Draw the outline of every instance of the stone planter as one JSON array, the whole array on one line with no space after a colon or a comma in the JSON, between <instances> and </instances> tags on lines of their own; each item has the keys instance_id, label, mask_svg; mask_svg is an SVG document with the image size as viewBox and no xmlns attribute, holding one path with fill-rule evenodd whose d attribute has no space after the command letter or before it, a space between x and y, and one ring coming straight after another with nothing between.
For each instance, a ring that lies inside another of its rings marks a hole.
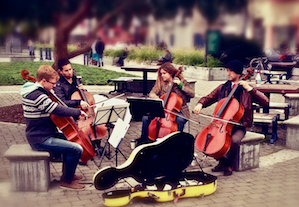
<instances>
[{"instance_id":1,"label":"stone planter","mask_svg":"<svg viewBox=\"0 0 299 207\"><path fill-rule=\"evenodd\" d=\"M286 148L294 150L299 150L299 135L298 137L299 131L299 116L296 116L283 122L283 124L287 127L286 144Z\"/></svg>"},{"instance_id":2,"label":"stone planter","mask_svg":"<svg viewBox=\"0 0 299 207\"><path fill-rule=\"evenodd\" d=\"M183 71L184 77L193 79L197 79L211 81L222 81L227 80L227 73L226 69L218 67L214 68L203 67L189 66L183 66Z\"/></svg>"},{"instance_id":3,"label":"stone planter","mask_svg":"<svg viewBox=\"0 0 299 207\"><path fill-rule=\"evenodd\" d=\"M30 62L34 61L34 57L28 56L23 56L25 57L22 56L20 57L13 57L9 58L11 59L11 62Z\"/></svg>"},{"instance_id":4,"label":"stone planter","mask_svg":"<svg viewBox=\"0 0 299 207\"><path fill-rule=\"evenodd\" d=\"M119 58L117 57L111 57L105 56L103 57L104 65L115 65Z\"/></svg>"}]
</instances>

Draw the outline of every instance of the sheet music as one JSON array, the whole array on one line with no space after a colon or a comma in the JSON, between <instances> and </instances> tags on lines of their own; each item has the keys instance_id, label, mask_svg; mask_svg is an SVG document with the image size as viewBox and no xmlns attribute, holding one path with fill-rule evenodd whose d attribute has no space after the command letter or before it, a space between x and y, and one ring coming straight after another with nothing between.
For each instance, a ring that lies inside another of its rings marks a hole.
<instances>
[{"instance_id":1,"label":"sheet music","mask_svg":"<svg viewBox=\"0 0 299 207\"><path fill-rule=\"evenodd\" d=\"M124 107L125 103L127 106L125 115L124 119L126 123L127 122L129 123L131 120L131 116L132 118L129 108L129 103L122 99L114 98L116 99L110 99L104 102L97 104L95 110L96 112L103 107L111 106L115 106L115 108ZM96 101L95 101L96 103L105 99L100 96L96 96L94 95Z\"/></svg>"},{"instance_id":2,"label":"sheet music","mask_svg":"<svg viewBox=\"0 0 299 207\"><path fill-rule=\"evenodd\" d=\"M109 123L113 123L115 122L120 118L124 120L126 120L126 117L128 109L129 103L124 103L126 104L121 104L109 106L104 106L97 109L96 116L94 122L95 125L97 125Z\"/></svg>"},{"instance_id":3,"label":"sheet music","mask_svg":"<svg viewBox=\"0 0 299 207\"><path fill-rule=\"evenodd\" d=\"M114 128L108 141L114 148L117 148L121 141L124 137L127 132L127 131L130 126L130 124L124 122L122 119L118 118L118 120L117 120Z\"/></svg>"}]
</instances>

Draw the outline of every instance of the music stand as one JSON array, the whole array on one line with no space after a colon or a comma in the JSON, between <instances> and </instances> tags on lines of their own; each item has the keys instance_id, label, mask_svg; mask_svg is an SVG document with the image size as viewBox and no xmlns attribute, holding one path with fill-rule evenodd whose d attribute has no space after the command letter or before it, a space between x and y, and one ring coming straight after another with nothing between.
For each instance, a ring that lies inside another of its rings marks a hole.
<instances>
[{"instance_id":1,"label":"music stand","mask_svg":"<svg viewBox=\"0 0 299 207\"><path fill-rule=\"evenodd\" d=\"M145 98L128 97L127 100L130 104L129 108L132 115L133 119L137 121L141 121L143 116L148 116L165 118L164 108L164 104L163 100L159 99Z\"/></svg>"},{"instance_id":2,"label":"music stand","mask_svg":"<svg viewBox=\"0 0 299 207\"><path fill-rule=\"evenodd\" d=\"M122 104L110 106L104 106L97 109L97 112L94 121L92 125L94 126L104 124L106 125L108 132L108 136L109 138L111 134L110 131L113 127L113 123L117 122L119 118L123 120L124 120L129 104L125 103L126 104ZM110 155L110 145L108 140L107 140L104 146L104 148L100 159L100 163L98 167L100 167L104 157L105 155L109 160L114 157ZM121 139L116 149L116 151L118 151L126 158L120 151L118 148L119 144L123 140ZM106 153L106 149L108 146L108 153Z\"/></svg>"}]
</instances>

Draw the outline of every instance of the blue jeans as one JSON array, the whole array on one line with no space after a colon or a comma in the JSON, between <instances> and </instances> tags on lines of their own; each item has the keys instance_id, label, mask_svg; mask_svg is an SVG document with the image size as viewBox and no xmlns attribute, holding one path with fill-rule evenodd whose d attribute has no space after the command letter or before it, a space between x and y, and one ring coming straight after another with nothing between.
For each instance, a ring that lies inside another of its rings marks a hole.
<instances>
[{"instance_id":1,"label":"blue jeans","mask_svg":"<svg viewBox=\"0 0 299 207\"><path fill-rule=\"evenodd\" d=\"M153 141L148 138L148 129L149 125L151 122L155 117L147 116L143 116L142 121L142 132L141 136L138 140L138 144L136 145L140 145L140 144L152 142ZM185 123L187 122L187 119L181 118L183 117L176 116L176 121L178 125L178 131L183 132ZM183 116L184 116L182 112L179 112L177 113Z\"/></svg>"},{"instance_id":2,"label":"blue jeans","mask_svg":"<svg viewBox=\"0 0 299 207\"><path fill-rule=\"evenodd\" d=\"M97 53L98 57L98 63L99 65L97 66L101 67L103 64L103 54L101 54Z\"/></svg>"},{"instance_id":3,"label":"blue jeans","mask_svg":"<svg viewBox=\"0 0 299 207\"><path fill-rule=\"evenodd\" d=\"M51 153L52 154L62 154L64 159L63 162L63 174L61 180L68 183L71 183L75 173L76 168L83 151L83 149L79 144L69 141L58 138L52 137L42 143L34 144L31 145L32 149L38 151L47 151Z\"/></svg>"}]
</instances>

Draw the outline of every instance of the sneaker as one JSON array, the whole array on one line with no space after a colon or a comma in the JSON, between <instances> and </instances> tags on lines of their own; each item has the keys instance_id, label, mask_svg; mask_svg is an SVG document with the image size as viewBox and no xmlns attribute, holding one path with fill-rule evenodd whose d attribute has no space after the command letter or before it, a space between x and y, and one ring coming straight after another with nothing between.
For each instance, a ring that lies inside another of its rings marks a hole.
<instances>
[{"instance_id":1,"label":"sneaker","mask_svg":"<svg viewBox=\"0 0 299 207\"><path fill-rule=\"evenodd\" d=\"M219 161L218 165L213 168L212 167L212 172L219 172L223 171L225 167L223 163L220 161Z\"/></svg>"},{"instance_id":2,"label":"sneaker","mask_svg":"<svg viewBox=\"0 0 299 207\"><path fill-rule=\"evenodd\" d=\"M83 175L74 175L73 180L74 181L78 181L83 179Z\"/></svg>"},{"instance_id":3,"label":"sneaker","mask_svg":"<svg viewBox=\"0 0 299 207\"><path fill-rule=\"evenodd\" d=\"M228 176L232 175L233 171L233 168L229 167L225 167L224 170L224 176Z\"/></svg>"},{"instance_id":4,"label":"sneaker","mask_svg":"<svg viewBox=\"0 0 299 207\"><path fill-rule=\"evenodd\" d=\"M76 181L72 181L71 183L68 183L61 181L60 186L60 188L70 190L77 190L75 191L83 190L85 187L85 185L77 183Z\"/></svg>"}]
</instances>

